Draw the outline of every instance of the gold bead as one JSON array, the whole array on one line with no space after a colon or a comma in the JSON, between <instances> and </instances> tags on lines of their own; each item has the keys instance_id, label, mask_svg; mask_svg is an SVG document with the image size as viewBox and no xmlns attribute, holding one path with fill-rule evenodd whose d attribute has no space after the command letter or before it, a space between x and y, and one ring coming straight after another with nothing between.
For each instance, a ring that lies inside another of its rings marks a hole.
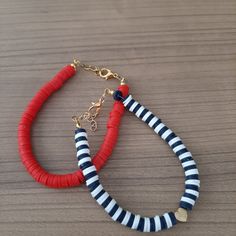
<instances>
[{"instance_id":1,"label":"gold bead","mask_svg":"<svg viewBox=\"0 0 236 236\"><path fill-rule=\"evenodd\" d=\"M178 221L183 222L187 222L187 216L188 218L187 213L187 211L186 210L182 208L178 208L176 212L175 211L175 216Z\"/></svg>"},{"instance_id":2,"label":"gold bead","mask_svg":"<svg viewBox=\"0 0 236 236\"><path fill-rule=\"evenodd\" d=\"M114 90L109 89L108 94L112 96L114 94Z\"/></svg>"},{"instance_id":3,"label":"gold bead","mask_svg":"<svg viewBox=\"0 0 236 236\"><path fill-rule=\"evenodd\" d=\"M125 85L126 83L125 84L125 79L123 78L122 80L121 78L120 85Z\"/></svg>"},{"instance_id":4,"label":"gold bead","mask_svg":"<svg viewBox=\"0 0 236 236\"><path fill-rule=\"evenodd\" d=\"M76 72L77 68L75 64L73 63L69 64L75 69Z\"/></svg>"}]
</instances>

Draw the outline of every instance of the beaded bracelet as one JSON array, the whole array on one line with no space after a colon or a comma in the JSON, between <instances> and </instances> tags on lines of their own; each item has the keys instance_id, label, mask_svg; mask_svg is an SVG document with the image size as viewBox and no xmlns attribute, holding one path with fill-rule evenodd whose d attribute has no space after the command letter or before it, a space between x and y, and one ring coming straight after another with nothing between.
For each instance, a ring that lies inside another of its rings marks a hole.
<instances>
[{"instance_id":1,"label":"beaded bracelet","mask_svg":"<svg viewBox=\"0 0 236 236\"><path fill-rule=\"evenodd\" d=\"M187 149L179 137L173 132L157 117L150 111L133 99L131 95L129 95L123 98L122 92L118 90L113 95L116 100L122 100L123 104L126 108L128 110L133 113L144 122L169 145L180 161L185 173L185 191L180 201L178 210L175 213L171 212L165 213L161 216L148 217L144 217L123 209L104 189L100 183L96 168L91 161L89 145L87 138L86 130L80 127L75 130L75 140L77 152L78 164L85 178L87 187L89 188L91 195L97 202L109 215L113 220L132 229L133 229L143 232L156 232L164 229L168 229L175 225L178 221L183 222L187 222L187 210L191 210L199 196L199 191L200 183L198 170L195 162L192 157L191 153Z\"/></svg>"},{"instance_id":2,"label":"beaded bracelet","mask_svg":"<svg viewBox=\"0 0 236 236\"><path fill-rule=\"evenodd\" d=\"M52 94L62 87L64 83L76 73L76 68L79 66L85 70L94 72L100 77L106 79L115 78L119 80L121 85L118 87L124 94L128 95L128 87L124 82L124 78L119 76L116 74L105 68L101 68L80 63L77 59L72 64L66 66L54 76L52 80L46 83L36 94L28 105L21 118L18 128L18 141L19 151L22 162L31 176L38 182L48 187L59 188L71 187L80 185L84 180L81 169L73 173L65 174L55 174L49 173L38 163L32 150L31 137L31 131L32 125L44 103L45 103ZM121 118L124 112L124 107L121 102L115 101L107 123L107 132L99 151L96 154L93 159L93 163L99 171L104 166L112 151L117 141ZM83 118L91 123L91 128L94 132L97 126L95 120L96 116L98 115L102 104L103 104L106 93L110 93L108 89L106 89L103 95L98 102L92 103L92 105L87 112L83 114Z\"/></svg>"}]
</instances>

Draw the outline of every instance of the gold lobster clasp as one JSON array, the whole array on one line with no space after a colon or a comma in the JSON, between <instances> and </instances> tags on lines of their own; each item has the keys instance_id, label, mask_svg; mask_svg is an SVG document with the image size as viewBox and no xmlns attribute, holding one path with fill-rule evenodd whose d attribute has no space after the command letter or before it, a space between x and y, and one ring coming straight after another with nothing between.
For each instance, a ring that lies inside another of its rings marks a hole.
<instances>
[{"instance_id":1,"label":"gold lobster clasp","mask_svg":"<svg viewBox=\"0 0 236 236\"><path fill-rule=\"evenodd\" d=\"M96 131L97 127L97 123L95 120L96 118L99 114L102 106L105 101L105 97L108 95L112 95L114 91L107 88L104 91L104 92L97 102L92 102L92 104L88 109L88 110L81 115L79 116L73 116L72 119L76 124L77 129L78 128L81 128L81 122L82 120L86 121L90 123L90 130L92 131Z\"/></svg>"},{"instance_id":2,"label":"gold lobster clasp","mask_svg":"<svg viewBox=\"0 0 236 236\"><path fill-rule=\"evenodd\" d=\"M92 102L92 105L89 107L88 112L90 112L90 114L94 117L92 118L96 118L99 114L103 103L99 98L99 101L97 102Z\"/></svg>"},{"instance_id":3,"label":"gold lobster clasp","mask_svg":"<svg viewBox=\"0 0 236 236\"><path fill-rule=\"evenodd\" d=\"M79 66L84 69L84 70L93 72L98 76L106 80L111 79L117 79L121 84L125 84L125 78L117 73L114 72L109 69L102 67L104 68L100 68L94 65L84 64L79 61L80 60L74 59L72 64L71 65L75 68Z\"/></svg>"},{"instance_id":4,"label":"gold lobster clasp","mask_svg":"<svg viewBox=\"0 0 236 236\"><path fill-rule=\"evenodd\" d=\"M115 78L114 75L114 73L109 69L105 68L101 68L98 73L99 73L99 75L100 77L105 79L106 80L110 79Z\"/></svg>"},{"instance_id":5,"label":"gold lobster clasp","mask_svg":"<svg viewBox=\"0 0 236 236\"><path fill-rule=\"evenodd\" d=\"M81 126L81 122L82 120L86 121L90 123L90 129L94 132L97 128L97 123L95 119L99 114L102 106L104 102L107 95L111 95L113 94L113 90L106 88L103 93L102 95L97 102L92 102L92 104L88 109L88 110L81 115L77 116L73 116L72 119L76 124L76 127L80 128ZM81 63L79 60L74 59L72 64L70 65L72 66L76 69L78 66L85 70L85 71L89 71L95 73L97 76L106 80L113 79L117 79L120 83L121 85L126 83L125 82L125 78L110 70L111 69L104 68L100 68L96 66Z\"/></svg>"}]
</instances>

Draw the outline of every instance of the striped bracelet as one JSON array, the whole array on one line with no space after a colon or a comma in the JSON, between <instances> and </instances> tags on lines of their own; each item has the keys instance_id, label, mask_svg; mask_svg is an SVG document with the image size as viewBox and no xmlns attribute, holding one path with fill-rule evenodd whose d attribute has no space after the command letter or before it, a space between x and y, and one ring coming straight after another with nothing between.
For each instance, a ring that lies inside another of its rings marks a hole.
<instances>
[{"instance_id":1,"label":"striped bracelet","mask_svg":"<svg viewBox=\"0 0 236 236\"><path fill-rule=\"evenodd\" d=\"M85 178L87 187L88 187L92 196L100 206L102 206L112 219L130 228L143 232L156 232L164 229L168 229L175 225L178 221L183 222L187 222L187 210L191 210L199 196L199 191L200 183L198 170L195 162L192 157L191 153L187 149L179 137L166 126L162 121L146 108L133 99L131 94L124 98L123 99L121 91L115 91L113 95L116 100L121 100L126 109L133 113L151 128L168 144L179 159L184 170L185 176L185 190L183 195L180 200L179 207L176 212L171 212L165 213L161 216L148 217L144 217L123 209L104 189L100 183L96 168L91 161L89 145L88 143L86 130L82 128L75 129L75 140L77 152L78 164Z\"/></svg>"}]
</instances>

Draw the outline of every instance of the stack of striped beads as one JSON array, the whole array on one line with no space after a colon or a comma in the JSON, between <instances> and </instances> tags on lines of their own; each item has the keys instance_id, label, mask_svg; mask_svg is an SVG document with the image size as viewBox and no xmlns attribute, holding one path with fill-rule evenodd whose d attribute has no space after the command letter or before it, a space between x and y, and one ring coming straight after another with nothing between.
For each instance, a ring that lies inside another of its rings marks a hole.
<instances>
[{"instance_id":1,"label":"stack of striped beads","mask_svg":"<svg viewBox=\"0 0 236 236\"><path fill-rule=\"evenodd\" d=\"M149 127L153 129L155 133L159 135L170 147L178 158L184 170L185 176L185 190L180 202L179 206L184 209L191 210L195 203L197 198L199 197L199 189L200 185L199 174L196 164L191 154L178 136L162 122L160 118L157 117L151 112L139 103L133 99L131 95L129 95L122 101L127 110L133 113L140 119L146 123Z\"/></svg>"},{"instance_id":2,"label":"stack of striped beads","mask_svg":"<svg viewBox=\"0 0 236 236\"><path fill-rule=\"evenodd\" d=\"M78 128L75 132L75 140L77 152L78 164L81 169L86 180L86 184L89 189L92 196L100 206L102 206L112 219L130 228L143 232L156 232L164 229L168 229L175 225L178 221L176 215L176 213L172 212L165 213L161 216L147 217L143 217L126 210L119 206L115 199L112 198L107 191L105 191L101 183L100 183L96 168L91 161L89 145L88 143L86 129ZM179 159L185 172L185 190L179 205L181 209L191 210L195 203L199 195L200 181L198 175L198 170L190 152L187 149L179 137L174 134L162 121L151 112L133 99L129 94L126 98L122 98L122 101L127 110L133 113L151 128L164 140L165 140Z\"/></svg>"}]
</instances>

